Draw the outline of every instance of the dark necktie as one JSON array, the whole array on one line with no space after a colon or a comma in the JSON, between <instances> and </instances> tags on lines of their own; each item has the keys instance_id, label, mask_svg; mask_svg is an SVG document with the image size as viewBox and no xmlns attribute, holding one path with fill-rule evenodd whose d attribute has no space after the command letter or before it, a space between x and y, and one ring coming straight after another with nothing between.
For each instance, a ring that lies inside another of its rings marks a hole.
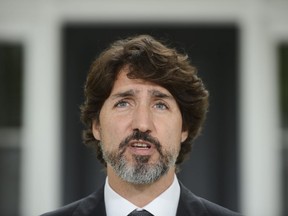
<instances>
[{"instance_id":1,"label":"dark necktie","mask_svg":"<svg viewBox=\"0 0 288 216\"><path fill-rule=\"evenodd\" d=\"M145 210L141 210L139 211L135 210L128 215L129 216L153 216L151 213Z\"/></svg>"}]
</instances>

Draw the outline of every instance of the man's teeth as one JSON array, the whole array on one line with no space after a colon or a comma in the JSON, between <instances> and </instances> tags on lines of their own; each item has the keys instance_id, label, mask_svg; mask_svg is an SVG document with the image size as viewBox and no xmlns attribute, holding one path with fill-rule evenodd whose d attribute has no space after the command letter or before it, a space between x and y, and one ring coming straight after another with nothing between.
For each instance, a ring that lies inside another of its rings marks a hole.
<instances>
[{"instance_id":1,"label":"man's teeth","mask_svg":"<svg viewBox=\"0 0 288 216\"><path fill-rule=\"evenodd\" d=\"M150 148L150 145L142 143L135 143L131 146L133 147L142 148Z\"/></svg>"}]
</instances>

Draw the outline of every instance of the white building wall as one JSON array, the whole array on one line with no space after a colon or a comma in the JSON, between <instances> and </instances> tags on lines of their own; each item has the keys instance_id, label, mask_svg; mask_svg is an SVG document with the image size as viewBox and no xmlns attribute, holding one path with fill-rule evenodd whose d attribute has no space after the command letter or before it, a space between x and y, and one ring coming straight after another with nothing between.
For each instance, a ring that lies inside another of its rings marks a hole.
<instances>
[{"instance_id":1,"label":"white building wall","mask_svg":"<svg viewBox=\"0 0 288 216\"><path fill-rule=\"evenodd\" d=\"M38 215L46 211L59 207L61 194L61 150L60 91L61 87L60 60L60 26L67 21L84 22L82 21L98 22L111 21L115 22L128 21L168 21L203 22L218 24L234 22L240 26L241 35L240 60L241 65L240 72L240 153L241 177L240 181L241 201L241 211L248 216L275 216L280 215L280 150L278 102L276 57L275 53L277 43L288 38L288 14L288 5L286 1L251 0L241 1L211 0L197 1L127 1L59 1L55 0L45 1L28 0L18 1L0 0L0 40L12 41L18 41L24 44L25 57L24 90L24 112L22 142L22 181L21 216Z\"/></svg>"}]
</instances>

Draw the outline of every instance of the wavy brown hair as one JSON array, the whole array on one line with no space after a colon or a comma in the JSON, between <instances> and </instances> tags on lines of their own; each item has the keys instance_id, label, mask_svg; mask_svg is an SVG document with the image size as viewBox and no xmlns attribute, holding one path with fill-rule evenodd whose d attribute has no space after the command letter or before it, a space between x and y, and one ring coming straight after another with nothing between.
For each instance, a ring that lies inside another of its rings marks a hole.
<instances>
[{"instance_id":1,"label":"wavy brown hair","mask_svg":"<svg viewBox=\"0 0 288 216\"><path fill-rule=\"evenodd\" d=\"M183 130L188 130L188 138L182 143L180 152L176 162L177 166L183 161L191 150L192 142L200 133L206 114L208 106L208 92L205 88L201 80L197 75L197 71L195 67L191 65L187 55L182 54L173 49L166 46L149 35L140 35L115 42L98 57L92 64L88 74L85 86L85 101L81 108L81 119L86 127L83 132L83 142L87 145L95 148L97 157L105 165L100 145L100 141L95 139L92 133L92 123L94 120L99 121L99 115L103 104L110 94L119 71L125 66L129 66L129 70L128 77L132 79L142 79L159 85L167 89L173 96L178 104L182 115L183 123Z\"/></svg>"}]
</instances>

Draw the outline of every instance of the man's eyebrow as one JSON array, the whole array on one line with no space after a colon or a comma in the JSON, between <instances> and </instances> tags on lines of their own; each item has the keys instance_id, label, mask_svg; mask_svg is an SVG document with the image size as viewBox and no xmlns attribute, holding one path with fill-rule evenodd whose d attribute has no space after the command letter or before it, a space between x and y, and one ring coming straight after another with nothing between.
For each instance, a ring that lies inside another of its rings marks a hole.
<instances>
[{"instance_id":1,"label":"man's eyebrow","mask_svg":"<svg viewBox=\"0 0 288 216\"><path fill-rule=\"evenodd\" d=\"M135 95L135 91L131 89L126 91L116 93L112 95L111 96L112 99L121 98Z\"/></svg>"},{"instance_id":2,"label":"man's eyebrow","mask_svg":"<svg viewBox=\"0 0 288 216\"><path fill-rule=\"evenodd\" d=\"M138 91L136 91L132 89L125 91L116 93L112 95L111 96L112 99L122 98L131 96L135 96L136 95ZM170 99L174 100L174 97L171 95L167 93L164 93L158 90L152 89L154 90L149 90L149 94L154 97L157 98L163 98Z\"/></svg>"},{"instance_id":3,"label":"man's eyebrow","mask_svg":"<svg viewBox=\"0 0 288 216\"><path fill-rule=\"evenodd\" d=\"M174 101L174 97L172 95L165 93L162 92L158 90L151 90L150 92L152 96L158 98L162 98L173 99Z\"/></svg>"}]
</instances>

